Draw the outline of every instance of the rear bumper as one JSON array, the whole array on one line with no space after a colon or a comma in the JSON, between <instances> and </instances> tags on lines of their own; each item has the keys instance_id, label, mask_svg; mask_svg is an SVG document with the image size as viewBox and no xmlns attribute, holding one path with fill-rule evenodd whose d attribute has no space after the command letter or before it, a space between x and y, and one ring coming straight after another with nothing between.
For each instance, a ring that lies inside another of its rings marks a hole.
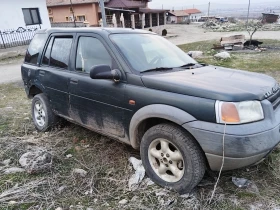
<instances>
[{"instance_id":1,"label":"rear bumper","mask_svg":"<svg viewBox=\"0 0 280 210\"><path fill-rule=\"evenodd\" d=\"M263 103L264 113L266 118L263 120L258 122L241 125L226 125L225 142L225 160L223 170L231 170L255 164L264 158L277 146L280 141L280 108L273 110L271 104L266 100L261 103ZM189 123L184 124L183 127L191 133L201 146L205 153L210 167L212 170L216 171L220 170L223 156L223 141L224 125L214 123L210 123L198 121L194 121Z\"/></svg>"}]
</instances>

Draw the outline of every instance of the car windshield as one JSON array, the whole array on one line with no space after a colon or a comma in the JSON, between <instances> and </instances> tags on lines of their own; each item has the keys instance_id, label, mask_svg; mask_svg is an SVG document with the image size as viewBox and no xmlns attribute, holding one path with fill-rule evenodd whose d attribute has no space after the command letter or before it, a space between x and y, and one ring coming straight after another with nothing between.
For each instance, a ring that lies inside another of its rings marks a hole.
<instances>
[{"instance_id":1,"label":"car windshield","mask_svg":"<svg viewBox=\"0 0 280 210\"><path fill-rule=\"evenodd\" d=\"M110 36L110 38L114 44L118 47L121 52L133 69L139 72L143 72L149 70L155 69L174 68L186 65L192 63L196 64L197 62L189 56L179 48L168 41L164 38L157 35L149 34L114 34Z\"/></svg>"}]
</instances>

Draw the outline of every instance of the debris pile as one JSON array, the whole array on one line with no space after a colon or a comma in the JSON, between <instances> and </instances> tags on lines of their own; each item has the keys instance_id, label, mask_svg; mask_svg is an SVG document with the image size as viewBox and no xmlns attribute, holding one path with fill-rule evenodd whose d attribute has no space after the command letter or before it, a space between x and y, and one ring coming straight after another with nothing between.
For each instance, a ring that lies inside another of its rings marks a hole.
<instances>
[{"instance_id":1,"label":"debris pile","mask_svg":"<svg viewBox=\"0 0 280 210\"><path fill-rule=\"evenodd\" d=\"M246 21L236 21L235 23L229 22L223 22L216 20L210 20L202 24L202 28L215 32L223 32L242 31L246 31ZM259 28L258 31L279 31L280 29L280 24L276 23L272 23L274 24L267 24L261 25L263 26ZM253 20L252 19L253 23L256 23L260 21L256 20ZM249 30L253 30L253 29L249 27Z\"/></svg>"}]
</instances>

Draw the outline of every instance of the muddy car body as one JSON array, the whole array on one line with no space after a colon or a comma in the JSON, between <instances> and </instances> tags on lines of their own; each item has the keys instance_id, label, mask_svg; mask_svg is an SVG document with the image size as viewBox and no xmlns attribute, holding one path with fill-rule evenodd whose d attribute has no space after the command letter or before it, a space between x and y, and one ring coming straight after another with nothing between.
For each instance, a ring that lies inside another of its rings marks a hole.
<instances>
[{"instance_id":1,"label":"muddy car body","mask_svg":"<svg viewBox=\"0 0 280 210\"><path fill-rule=\"evenodd\" d=\"M128 29L120 29L93 28L89 29L54 29L39 31L31 43L21 70L27 96L33 98L32 113L35 126L40 132L50 129L61 117L97 132L131 145L136 149L140 149L142 160L148 175L157 183L163 186L169 186L182 193L189 192L202 178L207 167L213 170L220 170L224 151L224 165L223 170L231 170L254 164L266 157L279 142L280 108L280 92L278 84L274 79L266 75L199 64L175 46L163 38L147 31Z\"/></svg>"}]
</instances>

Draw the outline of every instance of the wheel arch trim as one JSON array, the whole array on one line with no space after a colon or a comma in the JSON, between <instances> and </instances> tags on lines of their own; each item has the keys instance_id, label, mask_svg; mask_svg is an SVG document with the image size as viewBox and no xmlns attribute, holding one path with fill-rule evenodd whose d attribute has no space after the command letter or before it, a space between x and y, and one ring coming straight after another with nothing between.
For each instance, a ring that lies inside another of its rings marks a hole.
<instances>
[{"instance_id":1,"label":"wheel arch trim","mask_svg":"<svg viewBox=\"0 0 280 210\"><path fill-rule=\"evenodd\" d=\"M130 142L132 147L136 149L140 148L139 147L139 143L137 139L137 135L138 127L144 120L151 118L161 118L175 123L181 126L185 123L197 120L193 116L186 112L178 108L172 106L161 104L152 104L154 105L149 105L142 108L137 111L133 116L130 122L129 131Z\"/></svg>"}]
</instances>

